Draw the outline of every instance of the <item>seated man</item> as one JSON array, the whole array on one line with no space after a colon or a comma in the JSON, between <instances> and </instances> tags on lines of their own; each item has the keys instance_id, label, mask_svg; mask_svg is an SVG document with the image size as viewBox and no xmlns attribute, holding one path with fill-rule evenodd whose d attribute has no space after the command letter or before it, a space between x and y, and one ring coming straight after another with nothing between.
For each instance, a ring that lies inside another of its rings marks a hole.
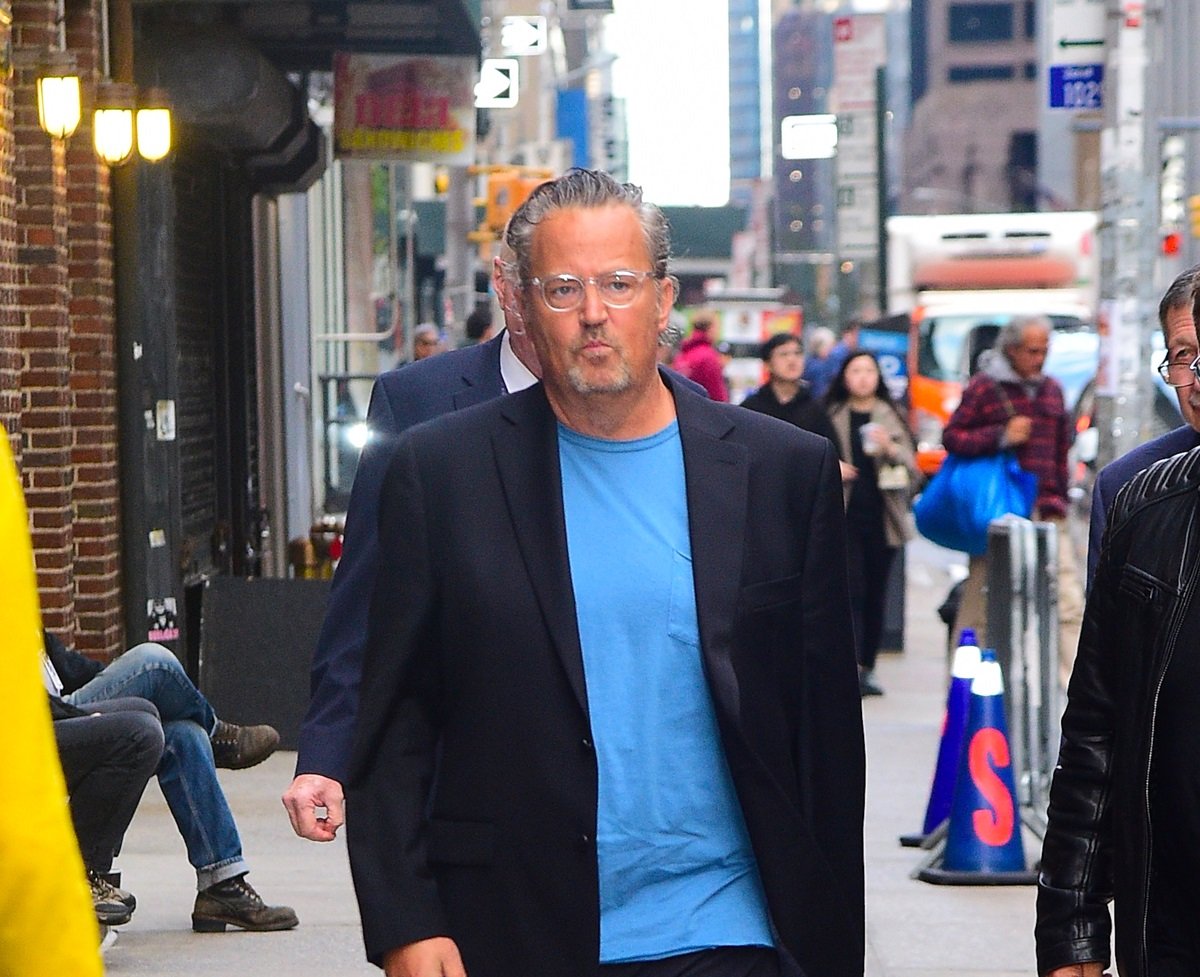
<instances>
[{"instance_id":1,"label":"seated man","mask_svg":"<svg viewBox=\"0 0 1200 977\"><path fill-rule=\"evenodd\" d=\"M159 763L164 744L163 730L154 706L142 699L118 699L84 710L51 696L50 704L54 733L69 798L70 814L82 856L97 919L101 925L118 926L128 922L137 903L132 895L110 884L105 877L146 785Z\"/></svg>"},{"instance_id":2,"label":"seated man","mask_svg":"<svg viewBox=\"0 0 1200 977\"><path fill-rule=\"evenodd\" d=\"M139 645L104 667L66 649L53 635L45 633L47 679L67 703L92 710L100 702L136 695L154 704L162 721L165 746L156 771L161 789L186 846L190 863L197 871L198 893L191 917L196 932L222 932L229 926L258 931L291 929L299 922L290 906L267 906L245 878L248 868L243 856L237 828L216 774L216 767L245 768L265 760L278 745L278 733L269 726L239 726L220 721L170 650L152 643Z\"/></svg>"}]
</instances>

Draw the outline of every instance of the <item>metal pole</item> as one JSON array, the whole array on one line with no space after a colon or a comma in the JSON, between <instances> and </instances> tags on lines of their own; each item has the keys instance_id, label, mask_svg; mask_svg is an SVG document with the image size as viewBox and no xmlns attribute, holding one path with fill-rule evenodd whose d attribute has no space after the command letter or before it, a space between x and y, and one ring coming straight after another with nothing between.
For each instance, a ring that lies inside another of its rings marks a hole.
<instances>
[{"instance_id":1,"label":"metal pole","mask_svg":"<svg viewBox=\"0 0 1200 977\"><path fill-rule=\"evenodd\" d=\"M454 346L458 346L463 338L463 325L475 302L473 249L466 235L472 230L474 211L471 177L466 167L452 167L449 172L449 184L446 197L445 222L446 267L444 288L452 310L452 321L447 324L447 332Z\"/></svg>"},{"instance_id":2,"label":"metal pole","mask_svg":"<svg viewBox=\"0 0 1200 977\"><path fill-rule=\"evenodd\" d=\"M877 223L878 255L877 263L878 279L878 304L881 315L885 313L888 300L887 218L889 214L887 136L888 103L887 66L881 66L876 69L876 102L875 106L876 148Z\"/></svg>"},{"instance_id":3,"label":"metal pole","mask_svg":"<svg viewBox=\"0 0 1200 977\"><path fill-rule=\"evenodd\" d=\"M1113 83L1107 86L1106 122L1101 147L1103 214L1101 227L1102 295L1109 315L1108 358L1110 372L1097 397L1101 465L1127 452L1150 436L1153 396L1149 364L1156 321L1155 269L1157 253L1159 149L1157 137L1158 98L1154 84L1147 85L1148 69L1161 54L1162 0L1135 3L1131 0L1113 0L1109 13L1108 47L1111 54L1107 68Z\"/></svg>"}]
</instances>

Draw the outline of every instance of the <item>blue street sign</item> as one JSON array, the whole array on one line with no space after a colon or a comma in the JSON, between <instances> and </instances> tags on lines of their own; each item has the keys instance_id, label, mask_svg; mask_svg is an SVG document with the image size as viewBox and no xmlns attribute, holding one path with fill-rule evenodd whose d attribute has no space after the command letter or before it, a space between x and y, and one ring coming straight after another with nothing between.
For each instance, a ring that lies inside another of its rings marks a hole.
<instances>
[{"instance_id":1,"label":"blue street sign","mask_svg":"<svg viewBox=\"0 0 1200 977\"><path fill-rule=\"evenodd\" d=\"M1086 65L1051 65L1049 77L1049 108L1084 109L1101 109L1103 105L1103 80L1104 68L1103 64L1090 64Z\"/></svg>"}]
</instances>

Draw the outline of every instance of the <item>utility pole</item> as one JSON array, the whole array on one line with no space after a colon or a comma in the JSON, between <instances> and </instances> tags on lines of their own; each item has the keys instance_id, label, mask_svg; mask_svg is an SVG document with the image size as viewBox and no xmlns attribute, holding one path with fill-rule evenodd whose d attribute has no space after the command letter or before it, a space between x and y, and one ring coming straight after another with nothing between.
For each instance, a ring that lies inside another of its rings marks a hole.
<instances>
[{"instance_id":1,"label":"utility pole","mask_svg":"<svg viewBox=\"0 0 1200 977\"><path fill-rule=\"evenodd\" d=\"M1102 369L1098 382L1096 419L1100 435L1100 465L1128 451L1151 436L1153 392L1150 364L1153 334L1157 330L1155 273L1157 261L1160 152L1158 137L1159 98L1155 84L1147 84L1148 67L1161 60L1163 0L1111 0L1107 24L1108 57L1105 82L1105 126L1101 138L1102 200L1101 240L1102 326L1108 325L1102 348Z\"/></svg>"}]
</instances>

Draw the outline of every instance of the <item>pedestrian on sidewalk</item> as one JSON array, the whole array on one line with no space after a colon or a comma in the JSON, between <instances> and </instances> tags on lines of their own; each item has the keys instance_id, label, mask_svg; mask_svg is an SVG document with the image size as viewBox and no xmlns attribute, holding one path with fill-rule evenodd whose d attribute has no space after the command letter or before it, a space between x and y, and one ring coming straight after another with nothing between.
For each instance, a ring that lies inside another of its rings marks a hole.
<instances>
[{"instance_id":1,"label":"pedestrian on sidewalk","mask_svg":"<svg viewBox=\"0 0 1200 977\"><path fill-rule=\"evenodd\" d=\"M1105 466L1098 474L1093 489L1090 519L1087 564L1087 586L1090 591L1101 549L1103 533L1108 513L1119 491L1129 479L1155 462L1200 445L1200 389L1193 366L1200 352L1193 303L1193 291L1200 272L1199 264L1179 274L1168 288L1159 303L1158 316L1167 352L1157 370L1164 381L1173 388L1184 423L1166 434L1138 446Z\"/></svg>"},{"instance_id":2,"label":"pedestrian on sidewalk","mask_svg":"<svg viewBox=\"0 0 1200 977\"><path fill-rule=\"evenodd\" d=\"M379 563L370 613L360 715L348 782L348 844L368 956L389 974L553 977L712 974L861 977L864 965L862 843L864 760L846 581L843 518L836 453L828 442L750 411L711 402L658 369L655 350L675 297L666 220L635 188L596 171L574 170L534 190L510 221L506 237L516 256L520 310L542 368L543 384L413 428L397 441L380 496Z\"/></svg>"},{"instance_id":3,"label":"pedestrian on sidewalk","mask_svg":"<svg viewBox=\"0 0 1200 977\"><path fill-rule=\"evenodd\" d=\"M884 693L873 674L882 636L887 585L896 553L912 535L908 516L909 500L919 475L912 440L905 423L892 402L874 354L857 350L844 359L826 395L826 407L843 465L843 491L846 510L847 554L861 696L878 696Z\"/></svg>"},{"instance_id":4,"label":"pedestrian on sidewalk","mask_svg":"<svg viewBox=\"0 0 1200 977\"><path fill-rule=\"evenodd\" d=\"M715 330L715 321L711 315L702 312L693 320L691 333L682 343L680 352L671 364L673 369L704 388L711 400L718 402L728 402L729 394L723 371L723 366L720 355L714 345L712 335Z\"/></svg>"},{"instance_id":5,"label":"pedestrian on sidewalk","mask_svg":"<svg viewBox=\"0 0 1200 977\"><path fill-rule=\"evenodd\" d=\"M299 921L290 906L267 906L245 877L248 871L237 827L215 771L218 766L235 769L252 766L269 757L279 743L278 733L269 726L239 726L218 719L207 700L192 683L176 657L166 647L153 643L140 644L105 666L67 649L57 637L46 631L44 664L48 689L71 705L87 709L114 699L136 696L152 702L161 719L165 746L156 770L159 784L197 874L197 894L191 919L194 931L221 932L228 926L249 930L278 930L294 928Z\"/></svg>"}]
</instances>

